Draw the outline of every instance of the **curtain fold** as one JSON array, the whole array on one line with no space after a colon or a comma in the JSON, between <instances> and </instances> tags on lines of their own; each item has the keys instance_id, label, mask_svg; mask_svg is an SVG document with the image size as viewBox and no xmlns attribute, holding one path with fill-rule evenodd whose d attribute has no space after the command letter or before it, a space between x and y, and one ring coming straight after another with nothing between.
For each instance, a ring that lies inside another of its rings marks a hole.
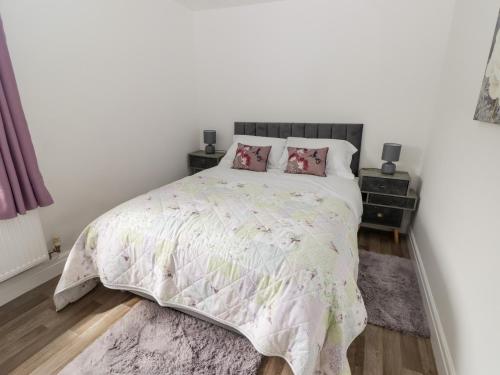
<instances>
[{"instance_id":1,"label":"curtain fold","mask_svg":"<svg viewBox=\"0 0 500 375\"><path fill-rule=\"evenodd\" d=\"M6 41L2 21L0 17L0 220L13 218L39 206L46 206L52 204L53 200L45 185L37 163L35 152L22 106Z\"/></svg>"}]
</instances>

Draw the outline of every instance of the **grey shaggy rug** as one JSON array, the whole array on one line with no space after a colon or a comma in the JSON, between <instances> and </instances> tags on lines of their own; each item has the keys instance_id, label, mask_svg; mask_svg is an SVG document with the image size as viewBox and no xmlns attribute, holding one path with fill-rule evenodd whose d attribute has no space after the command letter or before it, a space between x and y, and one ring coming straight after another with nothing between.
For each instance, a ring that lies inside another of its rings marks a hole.
<instances>
[{"instance_id":1,"label":"grey shaggy rug","mask_svg":"<svg viewBox=\"0 0 500 375\"><path fill-rule=\"evenodd\" d=\"M358 285L363 296L368 315L368 323L400 332L425 337L430 337L429 330L416 276L411 260L400 257L359 250L360 259Z\"/></svg>"},{"instance_id":2,"label":"grey shaggy rug","mask_svg":"<svg viewBox=\"0 0 500 375\"><path fill-rule=\"evenodd\" d=\"M128 314L120 320L64 368L60 374L65 375L101 375L105 374L138 375L142 374L157 375L192 374L196 375L221 374L256 375L263 357L257 352L246 338L219 327L174 310L161 307L155 303L145 300L134 306ZM407 259L360 250L360 259L358 283L368 312L368 323L417 336L429 337L429 331L414 270L411 261Z\"/></svg>"},{"instance_id":3,"label":"grey shaggy rug","mask_svg":"<svg viewBox=\"0 0 500 375\"><path fill-rule=\"evenodd\" d=\"M135 375L166 375L191 374L198 375L221 374L231 374L252 375L256 374L263 357L253 347L247 339L227 330L168 308L163 308L155 303L145 300L135 305L128 313L63 369L59 374L68 375L97 375L106 374Z\"/></svg>"}]
</instances>

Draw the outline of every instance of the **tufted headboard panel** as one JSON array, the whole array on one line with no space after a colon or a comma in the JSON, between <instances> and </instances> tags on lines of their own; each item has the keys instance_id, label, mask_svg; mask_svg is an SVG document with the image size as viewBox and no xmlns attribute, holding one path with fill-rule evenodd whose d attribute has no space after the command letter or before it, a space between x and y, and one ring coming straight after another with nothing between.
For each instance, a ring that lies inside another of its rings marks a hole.
<instances>
[{"instance_id":1,"label":"tufted headboard panel","mask_svg":"<svg viewBox=\"0 0 500 375\"><path fill-rule=\"evenodd\" d=\"M359 169L360 157L363 129L363 124L307 123L274 123L252 122L235 122L234 127L234 135L253 135L257 136L281 138L294 137L317 138L337 139L349 141L358 149L357 153L353 155L351 166L352 171L357 177Z\"/></svg>"}]
</instances>

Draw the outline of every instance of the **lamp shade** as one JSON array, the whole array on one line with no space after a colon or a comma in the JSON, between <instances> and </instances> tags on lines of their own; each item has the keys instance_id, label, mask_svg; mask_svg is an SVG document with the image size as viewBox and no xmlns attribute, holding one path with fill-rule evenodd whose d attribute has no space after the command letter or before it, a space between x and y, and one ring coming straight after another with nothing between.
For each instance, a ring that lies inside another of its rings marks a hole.
<instances>
[{"instance_id":1,"label":"lamp shade","mask_svg":"<svg viewBox=\"0 0 500 375\"><path fill-rule=\"evenodd\" d=\"M391 143L385 143L383 148L382 159L382 160L391 162L399 160L401 149L402 148L401 144Z\"/></svg>"},{"instance_id":2,"label":"lamp shade","mask_svg":"<svg viewBox=\"0 0 500 375\"><path fill-rule=\"evenodd\" d=\"M212 145L216 143L216 131L214 130L204 130L204 143L207 144Z\"/></svg>"}]
</instances>

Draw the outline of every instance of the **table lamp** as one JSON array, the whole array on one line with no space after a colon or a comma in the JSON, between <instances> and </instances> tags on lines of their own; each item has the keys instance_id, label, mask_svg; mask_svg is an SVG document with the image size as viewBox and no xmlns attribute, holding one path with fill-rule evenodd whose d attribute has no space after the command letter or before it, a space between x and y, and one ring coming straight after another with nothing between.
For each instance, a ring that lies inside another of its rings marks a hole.
<instances>
[{"instance_id":1,"label":"table lamp","mask_svg":"<svg viewBox=\"0 0 500 375\"><path fill-rule=\"evenodd\" d=\"M204 130L204 142L206 145L205 150L206 154L214 154L215 152L216 135L216 131L214 130Z\"/></svg>"},{"instance_id":2,"label":"table lamp","mask_svg":"<svg viewBox=\"0 0 500 375\"><path fill-rule=\"evenodd\" d=\"M383 148L382 159L387 162L382 165L381 172L384 174L393 175L396 170L396 165L392 162L399 161L402 145L395 143L385 143Z\"/></svg>"}]
</instances>

